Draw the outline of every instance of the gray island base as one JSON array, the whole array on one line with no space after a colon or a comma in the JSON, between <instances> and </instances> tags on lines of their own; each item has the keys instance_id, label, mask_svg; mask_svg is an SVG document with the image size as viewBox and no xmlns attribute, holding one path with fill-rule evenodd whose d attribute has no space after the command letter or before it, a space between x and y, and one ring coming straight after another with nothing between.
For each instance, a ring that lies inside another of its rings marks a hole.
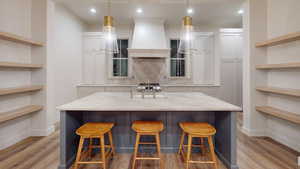
<instances>
[{"instance_id":1,"label":"gray island base","mask_svg":"<svg viewBox=\"0 0 300 169\"><path fill-rule=\"evenodd\" d=\"M68 169L73 163L75 159L79 137L75 133L76 129L87 122L113 122L116 124L112 131L115 146L117 153L125 153L132 152L135 141L135 134L131 128L131 123L136 120L161 120L164 124L165 128L161 135L161 140L162 152L167 153L172 153L177 152L179 144L179 139L182 132L177 123L186 121L199 122L207 122L215 126L217 132L214 138L216 153L220 159L228 169L238 169L236 157L236 112L241 110L240 108L215 98L199 93L167 93L167 98L153 99L131 99L128 93L95 93L95 94L75 101L57 108L61 110L60 157L60 162L59 169ZM146 148L141 151L148 151Z\"/></svg>"}]
</instances>

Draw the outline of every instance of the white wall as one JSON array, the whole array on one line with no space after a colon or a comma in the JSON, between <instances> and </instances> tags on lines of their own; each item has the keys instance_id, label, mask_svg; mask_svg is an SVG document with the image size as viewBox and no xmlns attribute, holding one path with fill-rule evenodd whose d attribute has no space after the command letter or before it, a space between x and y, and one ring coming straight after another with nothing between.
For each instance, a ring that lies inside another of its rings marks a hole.
<instances>
[{"instance_id":1,"label":"white wall","mask_svg":"<svg viewBox=\"0 0 300 169\"><path fill-rule=\"evenodd\" d=\"M245 38L246 39L245 44L246 49L244 67L244 122L243 131L250 136L268 136L300 152L300 133L299 135L300 126L287 121L278 119L270 116L266 116L256 111L254 106L259 106L268 105L277 108L296 113L299 113L299 103L300 99L291 97L270 94L270 95L256 91L255 90L255 86L272 86L286 88L291 88L300 89L299 70L275 70L267 71L255 70L255 64L299 62L300 42L298 41L271 47L263 48L255 48L255 43L286 34L298 31L300 30L300 21L298 16L300 16L300 1L296 0L289 0L285 1L275 0L268 0L254 1L248 0L245 6L244 26Z\"/></svg>"},{"instance_id":2,"label":"white wall","mask_svg":"<svg viewBox=\"0 0 300 169\"><path fill-rule=\"evenodd\" d=\"M277 0L268 0L267 20L268 28L268 32L267 34L268 38L271 38L294 32L300 31L300 0L287 0L283 1ZM269 117L267 120L267 131L268 135L274 139L299 151L300 153L300 126L286 121L273 118ZM295 42L289 43L277 46L267 48L267 63L277 63L300 62L300 40ZM288 71L272 71L268 73L268 85L277 87L288 88L300 89L300 80L299 76L300 72L299 70L290 70ZM300 114L300 99L298 98L278 96L276 95L269 95L268 98L268 105L288 111L293 112Z\"/></svg>"},{"instance_id":3,"label":"white wall","mask_svg":"<svg viewBox=\"0 0 300 169\"><path fill-rule=\"evenodd\" d=\"M82 48L82 32L84 32L85 24L79 20L76 16L63 7L55 4L52 0L2 0L0 3L0 31L9 32L46 43L45 47L32 47L27 45L1 40L0 41L0 61L20 62L44 64L43 68L36 71L12 69L0 69L0 88L11 87L34 84L41 84L45 85L44 90L30 94L23 94L4 96L0 96L0 112L8 111L13 109L32 104L44 105L44 109L32 115L23 117L0 124L0 149L5 148L21 140L30 136L44 136L50 134L53 130L53 124L59 120L59 114L57 113L56 106L70 101L76 98L76 85L80 83L81 79L81 70L82 64L81 60Z\"/></svg>"},{"instance_id":4,"label":"white wall","mask_svg":"<svg viewBox=\"0 0 300 169\"><path fill-rule=\"evenodd\" d=\"M31 0L2 0L0 3L0 31L8 32L13 33L30 38L31 36ZM21 118L4 123L0 123L0 149L13 144L20 140L25 138L29 136L31 127L30 122L31 116ZM0 40L0 61L20 62L29 63L31 62L31 47L26 45L11 42L3 40ZM0 69L0 88L19 86L31 84L31 75L30 71L24 71L9 69ZM31 101L31 97L25 94L20 95L2 96L0 98L0 112L4 112L10 110L24 106L29 105Z\"/></svg>"},{"instance_id":5,"label":"white wall","mask_svg":"<svg viewBox=\"0 0 300 169\"><path fill-rule=\"evenodd\" d=\"M48 62L47 78L48 92L47 100L48 102L48 111L53 114L52 122L57 122L59 119L59 113L56 109L56 106L69 102L73 100L77 97L76 86L81 82L82 68L82 34L85 29L85 23L83 22L66 8L59 4L55 5L54 13L52 17L54 25L52 27L53 31L49 31L52 35L48 38L52 38L49 45L51 45L50 49L50 53L47 60Z\"/></svg>"},{"instance_id":6,"label":"white wall","mask_svg":"<svg viewBox=\"0 0 300 169\"><path fill-rule=\"evenodd\" d=\"M267 14L266 13L267 4L266 0L256 1L247 0L244 6L244 10L245 10L243 18L245 46L245 50L243 64L243 109L244 113L243 130L246 133L251 136L265 136L265 129L266 127L265 116L255 110L255 106L258 104L266 104L267 100L265 96L255 90L256 85L262 86L266 85L267 80L267 76L266 72L256 70L254 65L264 63L266 62L266 51L255 48L255 43L267 39L266 34L267 30L266 19Z\"/></svg>"},{"instance_id":7,"label":"white wall","mask_svg":"<svg viewBox=\"0 0 300 169\"><path fill-rule=\"evenodd\" d=\"M212 37L214 48L212 52L215 54L215 58L211 61L214 62L217 69L211 68L214 70L206 73L201 70L208 65L200 66L203 64L198 56L194 56L191 65L191 79L169 79L167 85L178 86L178 88L172 87L171 91L199 91L213 95L231 103L238 105L242 105L242 35L241 30L227 29L222 32L218 32L220 28L212 26L196 26L196 30L200 32L209 32L213 33ZM87 31L96 31L93 33L86 33L84 40L84 65L82 85L78 89L79 96L83 96L94 91L124 90L124 85L121 89L114 87L114 90L108 86L135 84L129 79L109 79L107 69L109 69L105 55L97 52L101 45L101 33L95 33L101 31L101 25L89 25ZM181 26L179 25L166 25L166 33L167 39L178 38ZM117 25L117 33L123 37L131 38L132 34L133 25ZM208 89L205 85L209 86L216 85ZM206 39L210 40L211 38L205 38L204 36L203 43ZM88 89L87 89L89 85L94 85ZM104 90L101 86L106 86Z\"/></svg>"}]
</instances>

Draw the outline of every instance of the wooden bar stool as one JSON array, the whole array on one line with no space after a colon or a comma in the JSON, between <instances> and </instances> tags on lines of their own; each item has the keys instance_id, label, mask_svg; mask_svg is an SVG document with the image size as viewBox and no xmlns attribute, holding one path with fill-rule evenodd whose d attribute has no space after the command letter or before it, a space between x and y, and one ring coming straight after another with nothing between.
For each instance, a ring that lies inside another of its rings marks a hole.
<instances>
[{"instance_id":1,"label":"wooden bar stool","mask_svg":"<svg viewBox=\"0 0 300 169\"><path fill-rule=\"evenodd\" d=\"M216 134L216 130L214 127L207 123L189 122L183 122L179 124L183 132L181 136L179 149L178 154L182 156L184 160L186 167L186 169L188 169L190 163L208 163L213 164L215 169L219 168L218 167L216 157L214 150L214 145L212 140L212 136ZM211 161L199 161L191 160L191 148L196 146L192 145L192 139L194 138L200 138L202 143L198 146L202 148L202 152L205 150L203 149L204 143L204 139L207 139L208 141L211 157ZM184 146L184 140L186 134L188 137L188 144ZM184 151L184 147L187 147L187 151L186 156Z\"/></svg>"},{"instance_id":2,"label":"wooden bar stool","mask_svg":"<svg viewBox=\"0 0 300 169\"><path fill-rule=\"evenodd\" d=\"M113 128L114 124L115 123L86 123L78 129L76 130L76 134L80 136L80 140L78 150L74 167L74 169L78 168L79 164L102 164L103 168L103 169L107 169L106 160L110 157L115 154L115 150L114 148L111 130ZM93 148L100 148L101 156L100 154L101 160L97 161L81 161L81 157L87 156L91 157L91 153ZM88 151L84 152L85 151L82 152L83 149L84 139L89 139L89 142ZM105 139L104 141L105 134L108 134L109 138L109 145L105 145ZM93 145L92 140L93 139L99 139L100 143L100 145ZM108 151L105 150L105 148L108 148Z\"/></svg>"},{"instance_id":3,"label":"wooden bar stool","mask_svg":"<svg viewBox=\"0 0 300 169\"><path fill-rule=\"evenodd\" d=\"M136 137L136 141L135 146L133 158L132 169L134 169L135 168L136 160L159 160L160 162L160 168L162 168L163 164L161 156L160 143L160 133L164 128L163 123L160 121L134 121L132 125L132 129L137 133ZM139 144L141 144L156 145L158 157L139 157L137 156ZM142 136L147 136L145 135L155 136L155 143L153 142L140 142L141 135Z\"/></svg>"}]
</instances>

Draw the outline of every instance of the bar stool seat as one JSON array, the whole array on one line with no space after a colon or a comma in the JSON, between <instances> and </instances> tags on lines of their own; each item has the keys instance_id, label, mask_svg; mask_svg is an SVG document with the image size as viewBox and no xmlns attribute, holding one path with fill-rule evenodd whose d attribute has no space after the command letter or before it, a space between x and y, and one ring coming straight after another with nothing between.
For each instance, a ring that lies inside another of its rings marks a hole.
<instances>
[{"instance_id":1,"label":"bar stool seat","mask_svg":"<svg viewBox=\"0 0 300 169\"><path fill-rule=\"evenodd\" d=\"M114 124L115 123L104 123L101 122L97 123L86 123L76 130L76 134L80 136L80 140L77 152L76 161L75 159L74 169L77 169L80 164L98 164L102 165L103 169L107 169L107 165L106 163L108 158L115 154L115 152L111 130L113 128ZM100 154L101 160L97 161L83 161L80 159L84 156L88 156L91 157L93 147L94 148L100 148ZM84 141L85 139L89 139L88 151L83 151ZM104 141L105 134L108 134L109 140L109 145L105 145L105 139ZM93 145L93 139L99 139L100 143L100 145Z\"/></svg>"},{"instance_id":2,"label":"bar stool seat","mask_svg":"<svg viewBox=\"0 0 300 169\"><path fill-rule=\"evenodd\" d=\"M216 134L216 129L211 125L207 123L191 122L180 122L179 125L183 132L182 132L178 154L182 156L184 160L186 169L189 169L189 164L192 163L205 164L203 163L213 164L215 169L219 168L218 167L216 156L214 150L214 145L212 140L212 136ZM200 147L203 152L204 150L205 145L204 143L204 139L207 139L209 147L210 152L211 160L206 161L198 160L191 160L191 151L192 147ZM194 138L200 138L201 143L200 145L196 145L192 144L193 137ZM187 134L188 138L188 143L186 146L184 143L184 139ZM184 152L184 147L187 147L187 153Z\"/></svg>"},{"instance_id":3,"label":"bar stool seat","mask_svg":"<svg viewBox=\"0 0 300 169\"><path fill-rule=\"evenodd\" d=\"M90 122L85 124L78 129L76 130L76 134L78 135L87 137L96 136L102 135L108 132L113 128L114 124L115 123L100 123L102 122L96 123L92 123Z\"/></svg>"},{"instance_id":4,"label":"bar stool seat","mask_svg":"<svg viewBox=\"0 0 300 169\"><path fill-rule=\"evenodd\" d=\"M211 125L207 123L190 122L183 122L179 124L182 130L187 133L193 135L202 135L206 136L213 135L216 133L216 129Z\"/></svg>"},{"instance_id":5,"label":"bar stool seat","mask_svg":"<svg viewBox=\"0 0 300 169\"><path fill-rule=\"evenodd\" d=\"M155 133L160 132L162 131L164 127L162 122L160 121L136 121L132 124L132 128L135 132L140 133Z\"/></svg>"},{"instance_id":6,"label":"bar stool seat","mask_svg":"<svg viewBox=\"0 0 300 169\"><path fill-rule=\"evenodd\" d=\"M164 129L164 126L162 122L160 121L136 121L132 123L132 128L136 133L136 140L133 157L132 168L133 169L135 168L136 160L159 160L160 162L160 168L162 169L163 167L163 162L161 157L160 142L160 135L159 137L160 132ZM155 145L156 145L158 157L144 157L138 156L138 149L140 144ZM155 142L140 142L140 138L143 136L150 136L155 136Z\"/></svg>"}]
</instances>

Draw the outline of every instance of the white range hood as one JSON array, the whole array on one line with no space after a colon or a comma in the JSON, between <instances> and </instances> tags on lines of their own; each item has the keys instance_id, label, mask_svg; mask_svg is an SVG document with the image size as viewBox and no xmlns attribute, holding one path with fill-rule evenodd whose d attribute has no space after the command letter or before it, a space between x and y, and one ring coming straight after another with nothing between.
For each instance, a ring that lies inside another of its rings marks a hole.
<instances>
[{"instance_id":1,"label":"white range hood","mask_svg":"<svg viewBox=\"0 0 300 169\"><path fill-rule=\"evenodd\" d=\"M135 19L134 34L133 32L132 44L131 48L128 48L129 56L133 58L153 59L158 58L166 58L169 56L170 50L167 46L166 36L165 31L164 24L164 20L155 18L142 18L138 19Z\"/></svg>"}]
</instances>

